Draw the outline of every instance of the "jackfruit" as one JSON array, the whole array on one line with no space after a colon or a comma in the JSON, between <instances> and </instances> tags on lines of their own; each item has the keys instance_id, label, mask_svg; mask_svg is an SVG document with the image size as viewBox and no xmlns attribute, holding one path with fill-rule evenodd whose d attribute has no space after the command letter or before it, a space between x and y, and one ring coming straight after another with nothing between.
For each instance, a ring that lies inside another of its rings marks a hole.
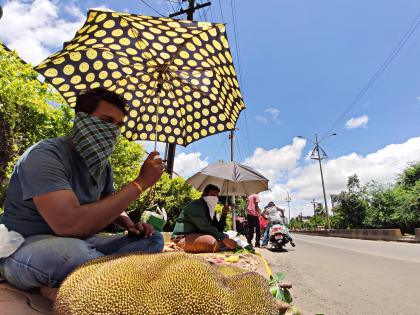
<instances>
[{"instance_id":1,"label":"jackfruit","mask_svg":"<svg viewBox=\"0 0 420 315\"><path fill-rule=\"evenodd\" d=\"M127 315L148 314L171 314L176 315L189 314L213 314L240 315L259 314L263 315L278 314L275 302L270 293L267 281L259 274L252 272L246 272L229 276L225 276L209 263L202 259L189 254L176 252L157 254L132 254L121 256L108 256L95 259L81 266L68 276L60 287L54 309L54 315L80 315L103 314Z\"/></svg>"}]
</instances>

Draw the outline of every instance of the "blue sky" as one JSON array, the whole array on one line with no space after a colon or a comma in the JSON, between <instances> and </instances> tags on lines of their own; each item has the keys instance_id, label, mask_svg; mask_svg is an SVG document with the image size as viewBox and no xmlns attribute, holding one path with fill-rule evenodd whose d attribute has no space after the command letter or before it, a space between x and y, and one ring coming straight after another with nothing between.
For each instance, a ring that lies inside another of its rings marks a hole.
<instances>
[{"instance_id":1,"label":"blue sky","mask_svg":"<svg viewBox=\"0 0 420 315\"><path fill-rule=\"evenodd\" d=\"M272 191L262 195L264 202L272 199L283 206L286 191L290 191L294 200L292 212L296 214L304 206L304 213L311 211L307 204L313 197L322 201L318 166L306 158L312 148L311 144L296 138L299 134L312 139L316 131L321 137L335 125L331 131L338 134L325 140L322 145L330 158L325 164L327 193L334 193L345 187L347 176L357 172L363 183L373 179L385 183L393 181L395 175L410 161L420 157L420 26L415 30L403 48L377 81L340 121L341 116L399 42L420 11L420 2L412 0L397 1L379 0L366 1L306 0L268 0L264 1L214 0L211 8L196 14L196 19L227 23L229 39L237 71L240 63L241 86L247 108L239 117L235 158L258 169L270 178ZM0 1L4 8L4 15L0 23L0 38L27 60L36 63L59 49L63 41L71 39L83 20L86 9L94 7L104 7L114 10L156 16L157 14L141 1L53 1L47 0L25 1ZM229 159L228 135L224 133L197 142L185 148L179 148L176 169L185 177L217 159ZM147 0L157 11L165 15L172 11L171 5L165 0ZM236 43L231 3L235 6ZM14 24L18 18L24 19L20 25ZM236 44L239 49L240 60L237 55Z\"/></svg>"}]
</instances>

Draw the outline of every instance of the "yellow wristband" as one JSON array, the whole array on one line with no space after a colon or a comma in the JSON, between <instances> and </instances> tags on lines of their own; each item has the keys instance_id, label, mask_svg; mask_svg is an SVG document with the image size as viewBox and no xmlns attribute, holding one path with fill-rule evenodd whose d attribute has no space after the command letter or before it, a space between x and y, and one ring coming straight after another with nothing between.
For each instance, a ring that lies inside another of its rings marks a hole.
<instances>
[{"instance_id":1,"label":"yellow wristband","mask_svg":"<svg viewBox=\"0 0 420 315\"><path fill-rule=\"evenodd\" d=\"M143 192L143 187L142 189L141 185L134 181L130 183L132 183L135 187L136 185L136 188L139 190L140 194Z\"/></svg>"}]
</instances>

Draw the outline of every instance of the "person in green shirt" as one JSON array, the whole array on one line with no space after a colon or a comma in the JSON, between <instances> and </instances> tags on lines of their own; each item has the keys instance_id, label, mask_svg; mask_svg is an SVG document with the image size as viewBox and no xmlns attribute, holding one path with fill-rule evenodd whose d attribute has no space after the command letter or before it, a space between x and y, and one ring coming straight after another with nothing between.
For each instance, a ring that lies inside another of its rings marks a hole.
<instances>
[{"instance_id":1,"label":"person in green shirt","mask_svg":"<svg viewBox=\"0 0 420 315\"><path fill-rule=\"evenodd\" d=\"M239 245L222 232L226 223L226 216L229 210L228 206L224 207L219 221L215 214L215 208L218 202L218 197L220 190L217 186L210 184L205 187L201 198L190 202L181 212L177 220L172 236L173 241L186 252L197 253L213 252L234 249Z\"/></svg>"}]
</instances>

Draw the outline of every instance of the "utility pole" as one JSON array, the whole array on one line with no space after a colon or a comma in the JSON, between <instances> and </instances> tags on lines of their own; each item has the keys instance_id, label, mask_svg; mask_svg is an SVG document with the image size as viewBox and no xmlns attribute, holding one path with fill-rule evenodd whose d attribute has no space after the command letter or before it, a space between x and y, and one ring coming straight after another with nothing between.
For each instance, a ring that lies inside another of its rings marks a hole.
<instances>
[{"instance_id":1,"label":"utility pole","mask_svg":"<svg viewBox=\"0 0 420 315\"><path fill-rule=\"evenodd\" d=\"M316 210L316 203L315 198L312 199L314 200L309 203L313 204L314 210L314 215L315 225L317 226Z\"/></svg>"},{"instance_id":2,"label":"utility pole","mask_svg":"<svg viewBox=\"0 0 420 315\"><path fill-rule=\"evenodd\" d=\"M234 161L234 130L231 130L229 136L231 149L231 153L230 160L232 164ZM235 196L232 196L232 204L233 202L232 211L232 228L235 232L236 230L236 224L235 213L235 209L236 203ZM229 196L225 197L228 198L228 197Z\"/></svg>"},{"instance_id":3,"label":"utility pole","mask_svg":"<svg viewBox=\"0 0 420 315\"><path fill-rule=\"evenodd\" d=\"M230 133L229 137L230 141L230 148L231 146L230 152L231 150L230 161L233 162L234 160L234 130L231 130Z\"/></svg>"},{"instance_id":4,"label":"utility pole","mask_svg":"<svg viewBox=\"0 0 420 315\"><path fill-rule=\"evenodd\" d=\"M327 202L323 174L321 160L327 158L327 155L321 148L323 155L321 158L320 148L318 140L317 133L315 133L315 149L317 152L317 156L311 156L311 159L315 159L318 160L319 164L323 192L325 211L326 209L327 223L327 228L331 227L330 226L329 215Z\"/></svg>"},{"instance_id":5,"label":"utility pole","mask_svg":"<svg viewBox=\"0 0 420 315\"><path fill-rule=\"evenodd\" d=\"M330 224L328 208L324 182L321 159L327 159L327 155L324 150L320 147L317 135L317 133L315 133L315 142L311 140L301 136L298 136L298 138L305 139L311 142L316 145L312 151L311 156L310 158L313 159L318 160L319 164L323 192L325 211L326 209L327 223L327 228L330 228ZM328 136L335 136L336 134L337 133L333 133Z\"/></svg>"},{"instance_id":6,"label":"utility pole","mask_svg":"<svg viewBox=\"0 0 420 315\"><path fill-rule=\"evenodd\" d=\"M182 9L178 12L173 13L168 16L170 17L174 17L187 13L187 19L189 20L193 20L193 18L195 10L197 10L211 5L211 3L209 2L195 6L195 0L181 0L184 2L188 1L188 9ZM165 157L167 161L167 171L170 177L172 177L173 170L174 166L174 162L176 150L176 145L175 143L171 143L167 145L167 147Z\"/></svg>"},{"instance_id":7,"label":"utility pole","mask_svg":"<svg viewBox=\"0 0 420 315\"><path fill-rule=\"evenodd\" d=\"M287 196L285 200L288 204L288 219L290 225L291 216L290 205L290 204L292 201L291 196L290 198L289 192L287 192Z\"/></svg>"}]
</instances>

